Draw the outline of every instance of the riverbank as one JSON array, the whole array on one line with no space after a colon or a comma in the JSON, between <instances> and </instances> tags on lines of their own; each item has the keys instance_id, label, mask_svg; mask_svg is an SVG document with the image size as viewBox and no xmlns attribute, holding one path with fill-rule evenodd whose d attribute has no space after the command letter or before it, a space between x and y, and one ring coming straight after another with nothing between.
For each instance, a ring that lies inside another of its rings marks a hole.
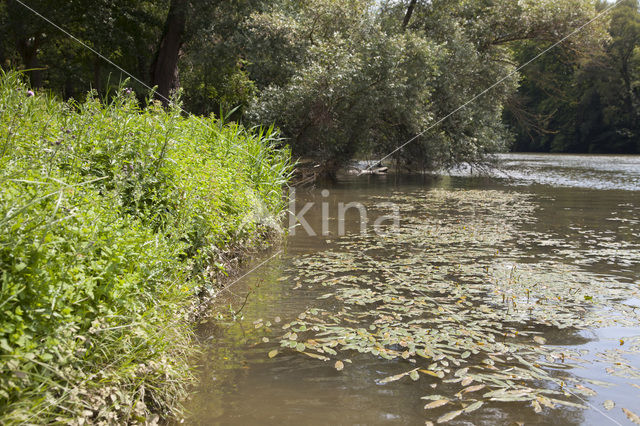
<instances>
[{"instance_id":1,"label":"riverbank","mask_svg":"<svg viewBox=\"0 0 640 426\"><path fill-rule=\"evenodd\" d=\"M229 254L254 249L277 228L277 218L284 208L281 188L291 173L289 155L273 130L247 130L235 124L183 115L178 108L165 111L157 104L141 110L134 94L124 88L106 104L89 96L85 102L64 103L47 94L30 92L15 73L0 77L0 312L0 423L150 423L180 413L180 402L192 377L187 362L193 348L191 318L194 304L203 293L211 292L234 263Z\"/></svg>"}]
</instances>

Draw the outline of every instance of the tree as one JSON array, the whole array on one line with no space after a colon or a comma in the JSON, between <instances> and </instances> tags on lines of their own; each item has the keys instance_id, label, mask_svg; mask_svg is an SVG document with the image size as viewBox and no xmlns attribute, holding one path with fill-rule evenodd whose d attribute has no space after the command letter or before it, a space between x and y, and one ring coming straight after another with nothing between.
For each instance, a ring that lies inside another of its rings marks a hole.
<instances>
[{"instance_id":1,"label":"tree","mask_svg":"<svg viewBox=\"0 0 640 426\"><path fill-rule=\"evenodd\" d=\"M92 88L104 95L109 89L106 84L116 85L126 76L102 59L16 1L0 2L0 30L6 35L0 43L5 52L5 66L25 69L40 68L27 73L33 87L45 86L59 92L66 98L79 95ZM166 8L166 1L136 0L73 0L62 2L47 0L38 0L27 2L35 11L46 14L47 18L124 69L130 71L140 80L146 81L153 51L149 47L157 45Z\"/></svg>"},{"instance_id":2,"label":"tree","mask_svg":"<svg viewBox=\"0 0 640 426\"><path fill-rule=\"evenodd\" d=\"M260 14L253 14L247 24L247 59L251 76L255 78L261 91L249 110L249 118L256 123L275 121L290 139L295 154L315 156L333 162L366 152L383 155L418 133L425 132L397 155L419 168L483 161L489 153L505 149L511 138L501 119L503 108L516 90L519 76L513 72L516 66L512 49L516 42L532 41L553 43L594 17L595 9L589 1L578 0L513 2L509 0L398 2L312 0L308 2L285 1ZM599 28L594 27L574 39L566 51L581 52L603 37ZM482 90L502 79L503 83L484 94L482 98L459 109ZM435 123L440 117L448 117L445 121Z\"/></svg>"},{"instance_id":3,"label":"tree","mask_svg":"<svg viewBox=\"0 0 640 426\"><path fill-rule=\"evenodd\" d=\"M59 32L52 27L48 23L37 17L28 9L21 4L13 0L7 0L5 6L5 21L2 26L6 25L14 44L14 48L21 58L22 66L29 71L27 73L32 87L41 87L43 83L42 65L39 58L40 52L60 36ZM56 1L46 0L37 0L29 3L31 7L38 11L48 11L50 19L56 21L69 12L66 1L61 7Z\"/></svg>"},{"instance_id":4,"label":"tree","mask_svg":"<svg viewBox=\"0 0 640 426\"><path fill-rule=\"evenodd\" d=\"M640 56L638 48L640 44L640 17L637 0L626 0L611 10L609 23L604 20L609 36L587 55L573 55L560 51L552 52L525 69L522 83L517 94L523 107L542 120L532 123L517 122L514 118L514 111L509 109L504 119L515 128L518 136L514 148L521 151L588 152L602 153L615 152L640 153L640 146L637 141L640 136L640 125L638 117L640 113ZM523 61L547 45L534 41L517 45L515 50L517 60ZM600 11L611 5L603 2L598 5ZM531 131L535 127L540 131Z\"/></svg>"},{"instance_id":5,"label":"tree","mask_svg":"<svg viewBox=\"0 0 640 426\"><path fill-rule=\"evenodd\" d=\"M610 57L614 62L624 85L622 96L624 100L624 111L628 118L630 127L634 129L638 126L638 105L636 93L634 93L633 68L633 60L640 42L640 13L638 13L638 0L627 0L615 9L612 13L610 28L611 42L608 49L608 53Z\"/></svg>"},{"instance_id":6,"label":"tree","mask_svg":"<svg viewBox=\"0 0 640 426\"><path fill-rule=\"evenodd\" d=\"M157 86L157 94L163 103L167 104L172 90L179 88L178 62L181 48L184 42L184 36L187 20L187 8L188 4L187 0L171 0L163 32L155 58L151 66L151 81L152 85Z\"/></svg>"},{"instance_id":7,"label":"tree","mask_svg":"<svg viewBox=\"0 0 640 426\"><path fill-rule=\"evenodd\" d=\"M509 127L516 127L519 144L527 132L520 124L501 118L510 116L542 129L545 123L553 128L537 142L542 149L574 146L597 131L636 134L636 53L637 22L621 13L613 17L620 22L608 52L617 71L602 66L577 67L606 37L600 21L583 28L522 74L514 72L517 66L585 24L597 13L591 0L270 0L235 0L231 2L196 0L70 0L62 3L49 0L33 0L32 4L81 40L145 82L157 86L157 95L165 103L173 91L182 85L184 106L198 115L234 111L232 118L262 125L274 123L281 128L296 154L309 155L336 164L354 155L384 155L417 134L421 136L397 154L397 158L422 169L484 160L489 153L505 149L512 138ZM46 68L30 75L33 84L52 88L71 98L91 88L105 94L123 78L121 72L65 36L12 0L0 4L0 31L8 36L0 41L0 57L5 63ZM579 127L576 121L581 110L574 105L600 105L602 113L591 118L601 124ZM473 103L467 103L487 87L493 87ZM613 89L620 99L611 99L604 88ZM563 139L551 136L563 127ZM571 128L560 124L570 120Z\"/></svg>"},{"instance_id":8,"label":"tree","mask_svg":"<svg viewBox=\"0 0 640 426\"><path fill-rule=\"evenodd\" d=\"M417 0L410 0L407 9L405 16L403 20L402 27L403 30L407 30L406 29L410 21L417 2Z\"/></svg>"}]
</instances>

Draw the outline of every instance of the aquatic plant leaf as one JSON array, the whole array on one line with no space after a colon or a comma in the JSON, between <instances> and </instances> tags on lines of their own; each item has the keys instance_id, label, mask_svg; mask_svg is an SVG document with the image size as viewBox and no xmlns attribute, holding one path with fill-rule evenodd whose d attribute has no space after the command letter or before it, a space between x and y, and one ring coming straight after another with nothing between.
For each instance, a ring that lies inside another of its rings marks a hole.
<instances>
[{"instance_id":1,"label":"aquatic plant leaf","mask_svg":"<svg viewBox=\"0 0 640 426\"><path fill-rule=\"evenodd\" d=\"M532 407L534 408L534 412L537 413L538 413L542 412L542 408L540 404L537 400L533 400L531 403Z\"/></svg>"},{"instance_id":2,"label":"aquatic plant leaf","mask_svg":"<svg viewBox=\"0 0 640 426\"><path fill-rule=\"evenodd\" d=\"M535 342L541 345L547 344L546 343L546 339L540 336L534 336L533 339Z\"/></svg>"},{"instance_id":3,"label":"aquatic plant leaf","mask_svg":"<svg viewBox=\"0 0 640 426\"><path fill-rule=\"evenodd\" d=\"M445 405L449 403L450 401L447 399L439 399L425 405L424 408L425 409L432 409L440 407Z\"/></svg>"},{"instance_id":4,"label":"aquatic plant leaf","mask_svg":"<svg viewBox=\"0 0 640 426\"><path fill-rule=\"evenodd\" d=\"M334 366L337 371L340 371L344 369L344 363L341 361L339 360L335 362Z\"/></svg>"},{"instance_id":5,"label":"aquatic plant leaf","mask_svg":"<svg viewBox=\"0 0 640 426\"><path fill-rule=\"evenodd\" d=\"M474 392L478 391L485 388L487 386L483 384L479 384L479 385L470 386L466 388L464 388L461 392L462 394Z\"/></svg>"},{"instance_id":6,"label":"aquatic plant leaf","mask_svg":"<svg viewBox=\"0 0 640 426\"><path fill-rule=\"evenodd\" d=\"M577 390L581 393L588 396L596 396L597 394L598 393L593 390L580 384L577 384L576 387Z\"/></svg>"},{"instance_id":7,"label":"aquatic plant leaf","mask_svg":"<svg viewBox=\"0 0 640 426\"><path fill-rule=\"evenodd\" d=\"M622 410L630 421L636 424L640 425L640 416L639 416L633 412L625 408L622 408Z\"/></svg>"},{"instance_id":8,"label":"aquatic plant leaf","mask_svg":"<svg viewBox=\"0 0 640 426\"><path fill-rule=\"evenodd\" d=\"M440 395L428 395L426 396L421 397L421 399L432 400L439 400L444 399L448 399Z\"/></svg>"},{"instance_id":9,"label":"aquatic plant leaf","mask_svg":"<svg viewBox=\"0 0 640 426\"><path fill-rule=\"evenodd\" d=\"M462 411L464 410L456 410L458 411L453 411L446 414L437 419L437 424L446 423L454 419L464 412Z\"/></svg>"},{"instance_id":10,"label":"aquatic plant leaf","mask_svg":"<svg viewBox=\"0 0 640 426\"><path fill-rule=\"evenodd\" d=\"M423 369L419 369L419 371L425 374L433 376L433 377L442 378L444 377L444 372L440 371L436 372L429 370Z\"/></svg>"},{"instance_id":11,"label":"aquatic plant leaf","mask_svg":"<svg viewBox=\"0 0 640 426\"><path fill-rule=\"evenodd\" d=\"M543 405L544 405L552 409L555 408L555 404L549 399L541 395L537 395L539 396L536 396L536 401Z\"/></svg>"},{"instance_id":12,"label":"aquatic plant leaf","mask_svg":"<svg viewBox=\"0 0 640 426\"><path fill-rule=\"evenodd\" d=\"M475 380L471 377L466 377L461 381L461 385L465 387L472 383Z\"/></svg>"},{"instance_id":13,"label":"aquatic plant leaf","mask_svg":"<svg viewBox=\"0 0 640 426\"><path fill-rule=\"evenodd\" d=\"M330 358L327 357L322 355L317 354L310 352L305 351L304 354L312 358L317 359L324 361L329 361Z\"/></svg>"},{"instance_id":14,"label":"aquatic plant leaf","mask_svg":"<svg viewBox=\"0 0 640 426\"><path fill-rule=\"evenodd\" d=\"M385 384L391 382L396 381L406 376L411 374L412 372L418 370L416 369L410 371L391 376L387 377L378 381L379 384Z\"/></svg>"},{"instance_id":15,"label":"aquatic plant leaf","mask_svg":"<svg viewBox=\"0 0 640 426\"><path fill-rule=\"evenodd\" d=\"M469 413L481 408L484 403L483 401L478 401L469 405L463 409L464 414L465 413Z\"/></svg>"},{"instance_id":16,"label":"aquatic plant leaf","mask_svg":"<svg viewBox=\"0 0 640 426\"><path fill-rule=\"evenodd\" d=\"M570 407L583 409L587 409L587 406L578 403L574 403L567 401L550 398L549 399L550 401L555 404L564 405Z\"/></svg>"}]
</instances>

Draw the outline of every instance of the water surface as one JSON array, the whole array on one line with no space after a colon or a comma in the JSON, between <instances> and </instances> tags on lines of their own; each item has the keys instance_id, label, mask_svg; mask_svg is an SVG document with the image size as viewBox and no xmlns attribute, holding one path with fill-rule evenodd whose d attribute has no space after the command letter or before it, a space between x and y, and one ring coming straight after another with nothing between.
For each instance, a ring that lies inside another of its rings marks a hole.
<instances>
[{"instance_id":1,"label":"water surface","mask_svg":"<svg viewBox=\"0 0 640 426\"><path fill-rule=\"evenodd\" d=\"M310 237L300 229L286 241L284 254L277 256L223 293L199 332L203 354L196 361L201 382L188 402L189 424L423 424L482 400L481 408L455 417L450 424L503 424L514 422L529 424L629 424L622 407L640 413L636 406L640 396L640 328L635 307L640 307L638 290L640 266L640 157L504 155L502 171L489 176L471 176L464 173L439 178L382 176L345 177L322 194L322 187L297 191L297 210L308 201L316 203L305 216L314 230L321 234L323 213L328 213L330 235ZM497 369L512 374L524 366L507 351L500 354L480 349L455 366L445 359L432 362L398 345L379 351L342 349L336 342L336 354L312 351L324 322L374 335L389 323L402 332L415 318L422 322L410 332L448 334L462 346L470 344L463 336L484 320L480 309L491 309L492 315L504 319L506 345L536 349L527 359L551 360L552 367L542 367L554 380L513 380L513 386L568 392L557 397L580 406L533 407L529 401L493 401L482 396L489 388L460 395L461 383L454 373L466 366L493 375ZM383 202L394 201L401 211L400 232L383 236L374 234L371 225L375 218L390 212ZM358 211L350 210L345 219L346 236L338 235L338 205L357 201L368 208L367 235L361 235ZM293 348L282 348L283 335L306 324L296 341L308 344L303 351L328 357L329 361L312 358ZM407 376L385 383L385 378L417 368L444 372L444 379L421 373L416 381ZM437 394L452 400L445 406L425 411L425 396ZM425 306L406 313L399 310L416 300ZM550 296L540 304L531 303L530 293ZM407 351L406 357L384 358L393 352ZM495 367L483 364L489 357L496 357ZM615 407L607 411L603 402L613 400ZM447 315L458 316L462 321L446 320ZM335 361L343 362L344 368L337 371Z\"/></svg>"}]
</instances>

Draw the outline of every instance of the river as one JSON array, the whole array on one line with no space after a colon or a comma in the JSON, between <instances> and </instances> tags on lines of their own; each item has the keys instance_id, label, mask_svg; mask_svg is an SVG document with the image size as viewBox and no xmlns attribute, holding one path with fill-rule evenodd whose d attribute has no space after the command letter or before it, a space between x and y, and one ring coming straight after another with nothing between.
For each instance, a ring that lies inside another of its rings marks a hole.
<instances>
[{"instance_id":1,"label":"river","mask_svg":"<svg viewBox=\"0 0 640 426\"><path fill-rule=\"evenodd\" d=\"M194 362L200 381L187 403L187 424L281 425L286 424L422 424L440 421L452 424L630 424L630 418L640 410L640 157L614 156L508 154L500 157L500 169L482 177L461 170L436 178L420 176L345 176L332 186L296 190L296 213L312 202L304 216L315 237L300 226L287 239L283 251L223 292L197 332L202 353ZM341 215L340 203L357 203ZM248 271L270 257L269 253L248 267ZM361 219L363 211L369 218L363 229Z\"/></svg>"}]
</instances>

